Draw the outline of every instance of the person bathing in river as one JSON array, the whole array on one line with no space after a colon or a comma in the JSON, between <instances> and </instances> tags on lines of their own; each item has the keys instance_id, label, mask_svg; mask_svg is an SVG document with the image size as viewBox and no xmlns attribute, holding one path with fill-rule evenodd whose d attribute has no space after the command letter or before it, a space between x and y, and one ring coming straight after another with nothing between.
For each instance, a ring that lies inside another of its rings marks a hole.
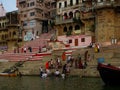
<instances>
[{"instance_id":1,"label":"person bathing in river","mask_svg":"<svg viewBox=\"0 0 120 90\"><path fill-rule=\"evenodd\" d=\"M54 72L55 76L58 76L56 77L60 76L60 71L58 69Z\"/></svg>"},{"instance_id":2,"label":"person bathing in river","mask_svg":"<svg viewBox=\"0 0 120 90\"><path fill-rule=\"evenodd\" d=\"M40 67L39 71L40 69L40 77L42 77L43 71L43 67Z\"/></svg>"}]
</instances>

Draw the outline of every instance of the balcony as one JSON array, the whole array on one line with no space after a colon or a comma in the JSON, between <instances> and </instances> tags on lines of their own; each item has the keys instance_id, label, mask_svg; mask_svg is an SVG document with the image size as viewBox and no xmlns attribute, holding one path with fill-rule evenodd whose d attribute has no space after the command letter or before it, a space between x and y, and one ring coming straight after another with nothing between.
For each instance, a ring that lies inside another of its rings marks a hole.
<instances>
[{"instance_id":1,"label":"balcony","mask_svg":"<svg viewBox=\"0 0 120 90\"><path fill-rule=\"evenodd\" d=\"M77 4L72 6L68 5L67 7L63 8L62 7L62 11L65 11L73 9L77 9L82 6L83 6L82 2L81 4Z\"/></svg>"},{"instance_id":2,"label":"balcony","mask_svg":"<svg viewBox=\"0 0 120 90\"><path fill-rule=\"evenodd\" d=\"M114 5L115 3L115 1L105 1L97 3L95 7L96 9L100 9L106 7L110 7Z\"/></svg>"},{"instance_id":3,"label":"balcony","mask_svg":"<svg viewBox=\"0 0 120 90\"><path fill-rule=\"evenodd\" d=\"M56 19L56 23L54 24L58 25L61 24L70 23L74 22L73 19L69 19L63 20Z\"/></svg>"},{"instance_id":4,"label":"balcony","mask_svg":"<svg viewBox=\"0 0 120 90\"><path fill-rule=\"evenodd\" d=\"M10 41L13 40L11 41L18 40L18 36L16 35L11 37L10 37L6 40Z\"/></svg>"},{"instance_id":5,"label":"balcony","mask_svg":"<svg viewBox=\"0 0 120 90\"><path fill-rule=\"evenodd\" d=\"M113 4L115 8L116 7L120 7L120 0L117 1L113 3L115 4Z\"/></svg>"}]
</instances>

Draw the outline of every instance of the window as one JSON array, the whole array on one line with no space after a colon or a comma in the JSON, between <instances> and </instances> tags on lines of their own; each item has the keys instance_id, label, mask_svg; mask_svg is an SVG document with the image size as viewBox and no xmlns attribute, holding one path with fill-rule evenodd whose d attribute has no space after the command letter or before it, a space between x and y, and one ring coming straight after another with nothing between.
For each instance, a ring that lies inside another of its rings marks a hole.
<instances>
[{"instance_id":1,"label":"window","mask_svg":"<svg viewBox=\"0 0 120 90\"><path fill-rule=\"evenodd\" d=\"M9 34L10 38L11 36L11 31Z\"/></svg>"},{"instance_id":2,"label":"window","mask_svg":"<svg viewBox=\"0 0 120 90\"><path fill-rule=\"evenodd\" d=\"M73 27L71 25L69 28L69 31L72 31L73 29Z\"/></svg>"},{"instance_id":3,"label":"window","mask_svg":"<svg viewBox=\"0 0 120 90\"><path fill-rule=\"evenodd\" d=\"M73 0L70 0L70 6L74 5L73 4Z\"/></svg>"},{"instance_id":4,"label":"window","mask_svg":"<svg viewBox=\"0 0 120 90\"><path fill-rule=\"evenodd\" d=\"M76 0L76 5L79 4L79 0Z\"/></svg>"},{"instance_id":5,"label":"window","mask_svg":"<svg viewBox=\"0 0 120 90\"><path fill-rule=\"evenodd\" d=\"M15 30L13 33L13 36L17 35L16 34Z\"/></svg>"},{"instance_id":6,"label":"window","mask_svg":"<svg viewBox=\"0 0 120 90\"><path fill-rule=\"evenodd\" d=\"M30 15L30 16L34 16L35 14L35 12L31 12Z\"/></svg>"},{"instance_id":7,"label":"window","mask_svg":"<svg viewBox=\"0 0 120 90\"><path fill-rule=\"evenodd\" d=\"M39 31L37 31L36 33L37 37L39 35Z\"/></svg>"},{"instance_id":8,"label":"window","mask_svg":"<svg viewBox=\"0 0 120 90\"><path fill-rule=\"evenodd\" d=\"M64 7L67 7L67 1L64 2Z\"/></svg>"},{"instance_id":9,"label":"window","mask_svg":"<svg viewBox=\"0 0 120 90\"><path fill-rule=\"evenodd\" d=\"M27 21L24 21L23 24L23 26L27 26Z\"/></svg>"},{"instance_id":10,"label":"window","mask_svg":"<svg viewBox=\"0 0 120 90\"><path fill-rule=\"evenodd\" d=\"M81 38L81 42L85 42L85 38Z\"/></svg>"},{"instance_id":11,"label":"window","mask_svg":"<svg viewBox=\"0 0 120 90\"><path fill-rule=\"evenodd\" d=\"M69 16L70 19L73 18L73 12L71 12L70 11Z\"/></svg>"},{"instance_id":12,"label":"window","mask_svg":"<svg viewBox=\"0 0 120 90\"><path fill-rule=\"evenodd\" d=\"M68 18L67 13L64 13L64 17L63 15L64 19L65 20Z\"/></svg>"},{"instance_id":13,"label":"window","mask_svg":"<svg viewBox=\"0 0 120 90\"><path fill-rule=\"evenodd\" d=\"M80 19L80 13L77 9L74 14L74 15L76 19Z\"/></svg>"},{"instance_id":14,"label":"window","mask_svg":"<svg viewBox=\"0 0 120 90\"><path fill-rule=\"evenodd\" d=\"M60 9L62 4L60 3L59 3L59 7Z\"/></svg>"},{"instance_id":15,"label":"window","mask_svg":"<svg viewBox=\"0 0 120 90\"><path fill-rule=\"evenodd\" d=\"M31 20L30 23L29 21L30 27L34 27L35 25L35 20Z\"/></svg>"},{"instance_id":16,"label":"window","mask_svg":"<svg viewBox=\"0 0 120 90\"><path fill-rule=\"evenodd\" d=\"M27 17L26 13L25 15L24 13L24 17Z\"/></svg>"},{"instance_id":17,"label":"window","mask_svg":"<svg viewBox=\"0 0 120 90\"><path fill-rule=\"evenodd\" d=\"M80 26L78 25L76 25L75 28L75 30L80 30Z\"/></svg>"},{"instance_id":18,"label":"window","mask_svg":"<svg viewBox=\"0 0 120 90\"><path fill-rule=\"evenodd\" d=\"M29 7L29 3L27 3L27 7Z\"/></svg>"},{"instance_id":19,"label":"window","mask_svg":"<svg viewBox=\"0 0 120 90\"><path fill-rule=\"evenodd\" d=\"M69 43L72 43L72 40L70 38Z\"/></svg>"},{"instance_id":20,"label":"window","mask_svg":"<svg viewBox=\"0 0 120 90\"><path fill-rule=\"evenodd\" d=\"M34 6L34 2L32 2L31 1L30 6Z\"/></svg>"},{"instance_id":21,"label":"window","mask_svg":"<svg viewBox=\"0 0 120 90\"><path fill-rule=\"evenodd\" d=\"M64 27L64 32L67 32L67 27Z\"/></svg>"}]
</instances>

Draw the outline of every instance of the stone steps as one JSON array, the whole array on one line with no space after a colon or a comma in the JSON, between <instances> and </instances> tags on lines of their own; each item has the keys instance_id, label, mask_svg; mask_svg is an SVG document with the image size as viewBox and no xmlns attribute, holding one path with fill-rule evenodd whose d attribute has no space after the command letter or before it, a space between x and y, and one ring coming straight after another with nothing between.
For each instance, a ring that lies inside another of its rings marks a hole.
<instances>
[{"instance_id":1,"label":"stone steps","mask_svg":"<svg viewBox=\"0 0 120 90\"><path fill-rule=\"evenodd\" d=\"M24 75L26 75L33 74L31 75L35 74L39 74L39 68L41 64L41 61L28 61L24 63L22 67L19 68L19 71Z\"/></svg>"},{"instance_id":2,"label":"stone steps","mask_svg":"<svg viewBox=\"0 0 120 90\"><path fill-rule=\"evenodd\" d=\"M0 62L0 72L2 72L6 69L8 69L13 66L16 62Z\"/></svg>"},{"instance_id":3,"label":"stone steps","mask_svg":"<svg viewBox=\"0 0 120 90\"><path fill-rule=\"evenodd\" d=\"M114 57L119 58L120 58L120 52L115 52L114 55Z\"/></svg>"}]
</instances>

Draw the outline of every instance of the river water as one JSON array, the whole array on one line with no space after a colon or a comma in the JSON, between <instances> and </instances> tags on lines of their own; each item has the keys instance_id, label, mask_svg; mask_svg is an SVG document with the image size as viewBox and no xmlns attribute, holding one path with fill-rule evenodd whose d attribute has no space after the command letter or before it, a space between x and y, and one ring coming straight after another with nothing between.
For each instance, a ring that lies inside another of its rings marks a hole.
<instances>
[{"instance_id":1,"label":"river water","mask_svg":"<svg viewBox=\"0 0 120 90\"><path fill-rule=\"evenodd\" d=\"M66 79L58 78L53 77L44 79L36 76L22 76L24 77L19 78L21 77L0 77L0 90L120 90L120 85L119 87L115 87L105 86L102 80L100 79L102 78L86 78L74 77L70 77Z\"/></svg>"}]
</instances>

